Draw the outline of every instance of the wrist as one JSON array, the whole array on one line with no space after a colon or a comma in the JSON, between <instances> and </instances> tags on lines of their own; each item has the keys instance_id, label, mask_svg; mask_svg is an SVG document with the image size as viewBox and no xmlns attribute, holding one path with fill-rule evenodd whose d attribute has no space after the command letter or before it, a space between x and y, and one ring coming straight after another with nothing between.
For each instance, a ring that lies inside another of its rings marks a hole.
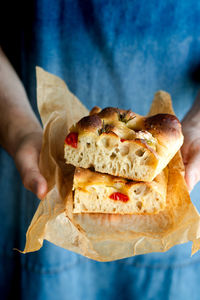
<instances>
[{"instance_id":1,"label":"wrist","mask_svg":"<svg viewBox=\"0 0 200 300\"><path fill-rule=\"evenodd\" d=\"M42 132L41 126L34 113L31 107L25 90L19 78L1 49L0 50L0 111L1 115L0 120L0 144L8 151L10 155L14 156L15 152L18 147L21 140L26 136L32 133L37 132Z\"/></svg>"},{"instance_id":2,"label":"wrist","mask_svg":"<svg viewBox=\"0 0 200 300\"><path fill-rule=\"evenodd\" d=\"M19 112L15 112L12 118L9 118L9 121L8 121L5 129L4 130L2 145L8 152L13 158L22 141L27 136L34 133L38 133L42 134L42 130L41 126L39 122L36 118L34 114L30 115L31 114L24 115L24 113Z\"/></svg>"}]
</instances>

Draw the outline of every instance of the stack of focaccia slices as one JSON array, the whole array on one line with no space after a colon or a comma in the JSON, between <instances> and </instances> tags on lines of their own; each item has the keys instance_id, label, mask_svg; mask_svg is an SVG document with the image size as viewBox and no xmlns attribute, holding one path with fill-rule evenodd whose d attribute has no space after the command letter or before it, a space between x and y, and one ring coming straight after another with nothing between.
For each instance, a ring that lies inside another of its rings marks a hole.
<instances>
[{"instance_id":1,"label":"stack of focaccia slices","mask_svg":"<svg viewBox=\"0 0 200 300\"><path fill-rule=\"evenodd\" d=\"M125 110L109 107L102 110L98 107L94 107L88 116L83 118L76 124L71 127L70 131L65 140L64 150L66 163L74 165L76 169L74 176L74 213L100 213L133 214L145 214L157 213L165 208L166 204L167 180L168 175L166 166L180 148L183 142L183 137L179 120L174 115L166 114L159 114L149 117L141 116L129 110Z\"/></svg>"}]
</instances>

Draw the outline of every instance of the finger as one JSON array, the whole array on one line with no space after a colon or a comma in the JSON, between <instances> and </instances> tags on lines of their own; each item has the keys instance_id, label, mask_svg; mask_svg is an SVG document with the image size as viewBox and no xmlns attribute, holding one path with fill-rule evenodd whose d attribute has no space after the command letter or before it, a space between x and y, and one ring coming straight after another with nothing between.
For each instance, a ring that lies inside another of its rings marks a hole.
<instances>
[{"instance_id":1,"label":"finger","mask_svg":"<svg viewBox=\"0 0 200 300\"><path fill-rule=\"evenodd\" d=\"M188 146L186 144L183 144L182 148L181 146L181 153L183 161L184 164L188 164Z\"/></svg>"},{"instance_id":2,"label":"finger","mask_svg":"<svg viewBox=\"0 0 200 300\"><path fill-rule=\"evenodd\" d=\"M28 168L24 174L23 181L24 187L36 194L39 199L43 199L47 193L47 183L44 177L40 174L39 170L35 169L36 170L32 169L30 171Z\"/></svg>"},{"instance_id":3,"label":"finger","mask_svg":"<svg viewBox=\"0 0 200 300\"><path fill-rule=\"evenodd\" d=\"M181 150L181 154L183 159L184 164L188 164L188 162L190 158L191 154L190 147L191 141L188 141L188 139L185 135L184 137L184 142L180 150Z\"/></svg>"},{"instance_id":4,"label":"finger","mask_svg":"<svg viewBox=\"0 0 200 300\"><path fill-rule=\"evenodd\" d=\"M47 191L47 183L45 179L41 174L38 165L39 157L39 153L37 149L35 147L31 146L26 146L17 154L15 159L16 163L16 165L20 173L23 183L25 187L26 188L31 191L37 195L39 199L41 199L46 195Z\"/></svg>"},{"instance_id":5,"label":"finger","mask_svg":"<svg viewBox=\"0 0 200 300\"><path fill-rule=\"evenodd\" d=\"M190 158L186 166L185 173L185 179L188 186L189 191L191 191L200 179L200 153L198 152L197 152Z\"/></svg>"},{"instance_id":6,"label":"finger","mask_svg":"<svg viewBox=\"0 0 200 300\"><path fill-rule=\"evenodd\" d=\"M39 182L38 185L36 194L39 199L42 200L46 195L48 191L48 188L47 183L44 177L43 176L39 176L41 177Z\"/></svg>"}]
</instances>

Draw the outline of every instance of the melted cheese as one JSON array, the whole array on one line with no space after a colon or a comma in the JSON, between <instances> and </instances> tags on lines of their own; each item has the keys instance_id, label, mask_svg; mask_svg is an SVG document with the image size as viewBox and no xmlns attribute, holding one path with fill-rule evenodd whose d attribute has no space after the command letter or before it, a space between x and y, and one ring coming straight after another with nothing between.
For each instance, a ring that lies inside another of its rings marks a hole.
<instances>
[{"instance_id":1,"label":"melted cheese","mask_svg":"<svg viewBox=\"0 0 200 300\"><path fill-rule=\"evenodd\" d=\"M112 189L112 192L120 192L124 194L128 194L129 191L132 186L136 184L136 182L132 181L131 182L123 178L118 177L114 177L110 175L105 174L107 175L96 173L95 173L89 170L84 170L83 173L81 169L76 169L78 170L74 177L74 184L73 188L76 189L81 189L85 191L88 191L95 187L95 189L99 186L104 186L104 187ZM81 176L81 172L83 175L85 176Z\"/></svg>"}]
</instances>

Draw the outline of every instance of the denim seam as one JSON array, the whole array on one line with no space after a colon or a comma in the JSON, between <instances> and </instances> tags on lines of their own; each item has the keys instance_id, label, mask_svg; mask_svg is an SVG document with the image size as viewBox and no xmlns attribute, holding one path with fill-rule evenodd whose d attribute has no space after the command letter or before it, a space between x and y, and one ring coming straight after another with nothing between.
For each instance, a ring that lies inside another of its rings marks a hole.
<instances>
[{"instance_id":1,"label":"denim seam","mask_svg":"<svg viewBox=\"0 0 200 300\"><path fill-rule=\"evenodd\" d=\"M124 263L124 267L131 266L138 268L158 269L176 269L185 267L189 267L195 264L200 263L200 259L199 259L192 262L185 263L173 265L174 266L166 265L151 265L136 263L130 264ZM22 267L27 271L39 273L44 274L52 274L61 272L65 271L71 267L72 267L78 264L79 260L77 260L77 261L70 265L58 267L56 267L50 270L42 270L42 268L38 269L37 270L38 265L33 266L29 265L23 265Z\"/></svg>"},{"instance_id":2,"label":"denim seam","mask_svg":"<svg viewBox=\"0 0 200 300\"><path fill-rule=\"evenodd\" d=\"M44 274L51 274L61 272L75 266L76 264L81 263L81 259L84 259L84 257L82 258L77 258L73 263L58 267L54 267L44 268L41 265L37 264L32 264L22 263L22 267L24 270L31 271ZM191 265L200 263L200 258L197 259L191 262L179 263L173 264L175 265L160 264L156 264L152 265L143 263L133 262L120 262L120 265L125 267L130 266L132 266L138 268L158 269L176 269L190 266ZM12 257L14 258L14 255L9 255L12 253L6 253L2 251L0 251L0 255ZM109 262L112 263L114 262Z\"/></svg>"}]
</instances>

